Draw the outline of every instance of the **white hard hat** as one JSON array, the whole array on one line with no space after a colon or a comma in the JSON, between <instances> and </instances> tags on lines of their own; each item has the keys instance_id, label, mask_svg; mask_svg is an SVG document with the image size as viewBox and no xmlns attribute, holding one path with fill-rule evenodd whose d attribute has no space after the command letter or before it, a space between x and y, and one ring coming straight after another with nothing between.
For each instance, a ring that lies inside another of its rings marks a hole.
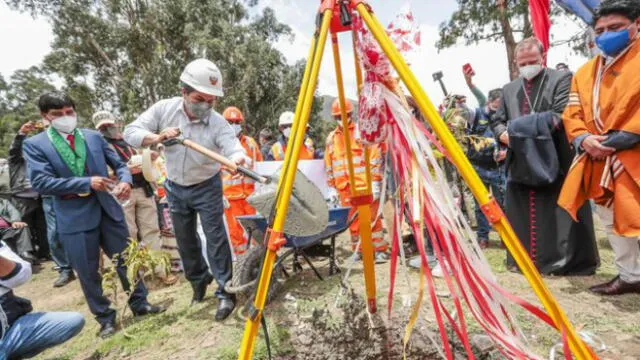
<instances>
[{"instance_id":1,"label":"white hard hat","mask_svg":"<svg viewBox=\"0 0 640 360\"><path fill-rule=\"evenodd\" d=\"M294 113L290 111L285 111L287 112L283 112L279 118L278 126L282 126L291 125L293 124L295 115Z\"/></svg>"},{"instance_id":2,"label":"white hard hat","mask_svg":"<svg viewBox=\"0 0 640 360\"><path fill-rule=\"evenodd\" d=\"M206 59L198 59L189 63L185 68L180 77L180 81L190 86L196 90L203 93L220 97L224 96L223 87L223 82L221 73L217 66L212 62Z\"/></svg>"}]
</instances>

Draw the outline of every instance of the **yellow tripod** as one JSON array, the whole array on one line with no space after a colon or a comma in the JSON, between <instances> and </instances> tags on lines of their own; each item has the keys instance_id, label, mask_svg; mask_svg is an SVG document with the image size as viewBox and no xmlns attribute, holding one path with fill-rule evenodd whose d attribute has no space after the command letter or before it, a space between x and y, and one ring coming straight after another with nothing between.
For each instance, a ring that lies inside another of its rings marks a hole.
<instances>
[{"instance_id":1,"label":"yellow tripod","mask_svg":"<svg viewBox=\"0 0 640 360\"><path fill-rule=\"evenodd\" d=\"M276 211L271 227L265 236L267 248L253 306L250 310L239 354L239 359L248 360L252 358L255 343L277 252L284 242L282 231L295 177L300 150L302 146L328 34L331 29L337 80L343 127L347 125L344 92L336 33L351 30L346 24L341 24L341 15L355 11L360 15L390 61L442 143L449 153L454 164L478 201L487 217L498 232L531 286L557 327L566 335L571 351L577 359L582 360L597 358L588 346L583 342L551 293L545 285L541 277L494 198L490 194L430 100L424 91L365 0L322 0L318 15L321 20L312 41L297 104L291 138L292 145L287 147L283 170L278 187ZM370 310L375 310L375 277L373 271L373 251L371 241L371 212L365 199L371 196L370 170L367 170L368 186L364 189L354 189L354 198L358 199L357 203L360 219L361 235L369 235L368 245L363 239L363 262L365 269L365 282ZM353 185L353 160L349 158L350 179ZM359 65L355 63L359 84L361 80ZM347 130L345 144L350 145ZM373 298L373 309L370 303Z\"/></svg>"}]
</instances>

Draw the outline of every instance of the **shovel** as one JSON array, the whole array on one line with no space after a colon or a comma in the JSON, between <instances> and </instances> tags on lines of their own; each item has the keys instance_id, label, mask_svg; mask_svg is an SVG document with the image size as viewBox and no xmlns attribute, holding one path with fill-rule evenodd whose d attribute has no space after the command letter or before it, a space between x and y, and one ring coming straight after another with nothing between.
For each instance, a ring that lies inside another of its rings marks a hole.
<instances>
[{"instance_id":1,"label":"shovel","mask_svg":"<svg viewBox=\"0 0 640 360\"><path fill-rule=\"evenodd\" d=\"M285 234L296 236L313 236L322 232L327 228L329 214L328 206L321 192L301 171L297 170L285 224L283 230ZM264 216L269 215L266 219L271 219L274 211L278 192L279 170L270 176L266 177L239 165L229 159L207 148L188 139L174 138L164 142L165 146L182 145L214 160L232 171L240 173L252 179L263 186L257 186L255 191L247 200L256 210Z\"/></svg>"}]
</instances>

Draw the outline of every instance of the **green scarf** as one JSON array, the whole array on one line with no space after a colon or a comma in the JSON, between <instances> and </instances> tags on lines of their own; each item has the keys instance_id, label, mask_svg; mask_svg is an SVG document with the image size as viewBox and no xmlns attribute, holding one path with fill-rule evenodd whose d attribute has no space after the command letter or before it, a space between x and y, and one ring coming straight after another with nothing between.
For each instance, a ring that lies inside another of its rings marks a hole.
<instances>
[{"instance_id":1,"label":"green scarf","mask_svg":"<svg viewBox=\"0 0 640 360\"><path fill-rule=\"evenodd\" d=\"M74 175L79 177L85 175L86 151L86 147L84 137L81 131L77 129L74 130L74 143L75 151L72 150L69 144L53 127L49 127L47 134L58 153Z\"/></svg>"}]
</instances>

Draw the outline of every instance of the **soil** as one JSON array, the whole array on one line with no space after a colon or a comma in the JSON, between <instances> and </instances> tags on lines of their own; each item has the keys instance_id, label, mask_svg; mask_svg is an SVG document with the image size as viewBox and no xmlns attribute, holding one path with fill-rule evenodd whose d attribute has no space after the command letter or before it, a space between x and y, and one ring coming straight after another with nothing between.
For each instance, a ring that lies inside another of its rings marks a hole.
<instances>
[{"instance_id":1,"label":"soil","mask_svg":"<svg viewBox=\"0 0 640 360\"><path fill-rule=\"evenodd\" d=\"M356 264L347 281L347 290L340 284L350 257L348 237L342 236L339 240L338 256L342 273L328 277L328 261L315 258L313 262L325 279L321 282L305 264L304 271L294 274L289 261L285 261L290 277L279 294L265 310L274 359L403 359L403 338L411 307L416 299L417 272L409 270L406 277L403 268L399 268L391 318L387 317L387 296L389 280L389 264L376 265L378 313L370 318L365 310L363 277L361 266ZM125 317L125 325L134 338L129 340L120 333L106 341L95 338L99 327L89 312L77 281L61 289L53 289L52 284L58 274L51 270L52 263L46 263L31 281L16 292L33 300L35 310L79 311L84 314L87 322L81 334L67 343L46 352L37 358L45 359L236 359L245 324L242 308L224 323L212 322L217 302L211 295L207 297L205 303L190 307L191 287L182 277L180 283L167 287L152 283L149 301L169 307L166 313L134 320L129 312ZM601 241L602 265L597 275L589 277L547 277L545 282L577 328L594 334L606 344L606 350L598 353L601 359L617 359L628 360L640 358L640 296L634 295L606 298L590 294L587 287L609 280L616 274L611 250ZM424 301L407 350L407 359L436 359L440 357L431 339L439 342L438 330L429 301ZM517 318L533 350L541 356L548 357L549 349L560 341L560 335L545 324L521 310L516 310ZM505 271L503 250L495 246L485 252L501 284L514 293L535 304L539 303L523 276ZM256 342L255 359L268 359L263 335ZM465 314L471 335L483 334L469 314ZM500 358L490 349L477 358ZM438 280L436 292L446 295L446 287ZM459 359L467 358L458 354Z\"/></svg>"}]
</instances>

